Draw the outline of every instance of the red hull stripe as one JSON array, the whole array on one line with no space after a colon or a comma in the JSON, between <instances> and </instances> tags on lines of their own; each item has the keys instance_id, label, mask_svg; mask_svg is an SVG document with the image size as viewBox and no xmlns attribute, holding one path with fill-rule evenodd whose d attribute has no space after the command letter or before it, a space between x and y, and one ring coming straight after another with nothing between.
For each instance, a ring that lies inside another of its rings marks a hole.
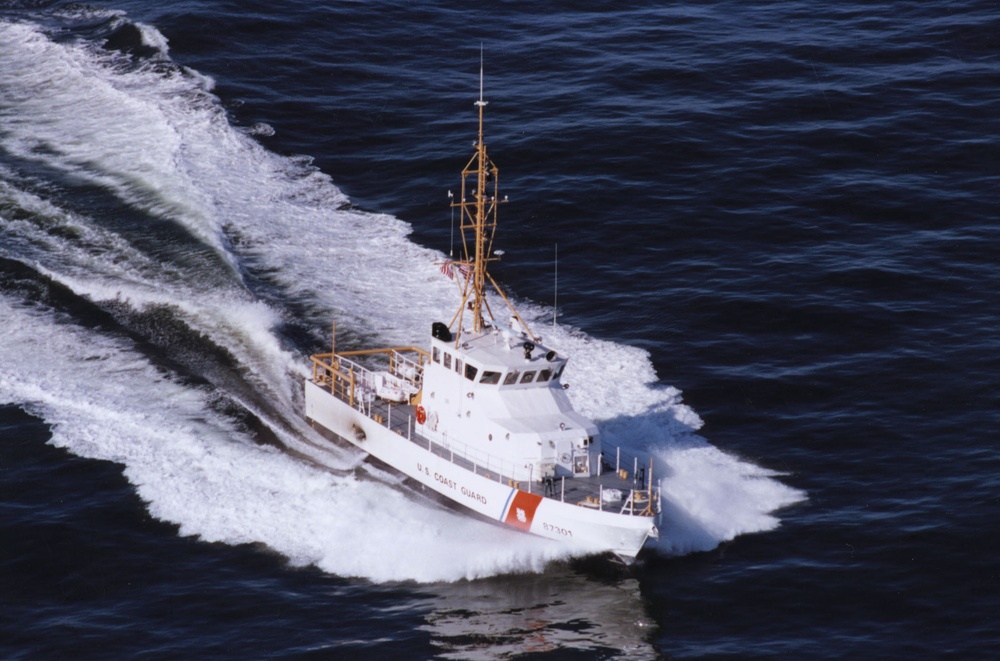
<instances>
[{"instance_id":1,"label":"red hull stripe","mask_svg":"<svg viewBox=\"0 0 1000 661\"><path fill-rule=\"evenodd\" d=\"M529 531L531 526L534 514L543 497L523 491L517 490L512 502L508 510L504 523L524 531Z\"/></svg>"}]
</instances>

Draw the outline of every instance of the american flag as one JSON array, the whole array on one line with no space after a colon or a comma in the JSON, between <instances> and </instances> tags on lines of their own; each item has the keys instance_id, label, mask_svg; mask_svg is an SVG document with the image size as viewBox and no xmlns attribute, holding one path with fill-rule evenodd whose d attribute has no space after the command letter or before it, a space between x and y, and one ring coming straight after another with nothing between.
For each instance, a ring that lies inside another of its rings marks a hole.
<instances>
[{"instance_id":1,"label":"american flag","mask_svg":"<svg viewBox=\"0 0 1000 661\"><path fill-rule=\"evenodd\" d=\"M456 270L463 278L467 278L469 273L469 265L464 262L458 262L451 260L447 260L442 263L442 265L439 271L450 279L454 279Z\"/></svg>"}]
</instances>

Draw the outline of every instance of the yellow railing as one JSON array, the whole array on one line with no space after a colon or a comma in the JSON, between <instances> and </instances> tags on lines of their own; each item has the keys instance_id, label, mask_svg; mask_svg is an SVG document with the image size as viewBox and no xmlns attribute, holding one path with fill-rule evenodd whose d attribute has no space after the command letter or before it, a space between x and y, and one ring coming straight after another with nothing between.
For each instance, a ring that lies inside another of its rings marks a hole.
<instances>
[{"instance_id":1,"label":"yellow railing","mask_svg":"<svg viewBox=\"0 0 1000 661\"><path fill-rule=\"evenodd\" d=\"M389 362L388 372L394 376L407 380L420 387L422 379L422 368L429 359L429 354L425 350L415 347L391 347L387 348L315 354L311 356L313 367L313 379L315 383L329 386L333 393L353 407L356 403L356 391L359 383L364 383L372 372L347 357L355 357L386 355ZM416 354L415 360L406 354Z\"/></svg>"}]
</instances>

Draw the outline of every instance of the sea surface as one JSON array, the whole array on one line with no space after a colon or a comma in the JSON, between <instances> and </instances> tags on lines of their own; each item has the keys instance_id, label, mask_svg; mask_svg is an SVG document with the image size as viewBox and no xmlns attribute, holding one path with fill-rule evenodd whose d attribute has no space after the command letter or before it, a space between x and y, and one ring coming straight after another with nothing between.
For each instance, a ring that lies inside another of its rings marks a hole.
<instances>
[{"instance_id":1,"label":"sea surface","mask_svg":"<svg viewBox=\"0 0 1000 661\"><path fill-rule=\"evenodd\" d=\"M0 1L0 657L6 659L314 659L993 658L1000 644L1000 5L993 1L518 2L97 1ZM425 343L432 321L452 317L456 291L438 269L455 241L448 197L472 153L482 61L487 143L510 202L502 208L497 275L532 325L572 360L565 376L574 405L598 422L605 440L654 454L667 517L660 542L629 569L446 510L352 449L323 442L301 420L302 388L310 353L327 349L334 319L339 347Z\"/></svg>"}]
</instances>

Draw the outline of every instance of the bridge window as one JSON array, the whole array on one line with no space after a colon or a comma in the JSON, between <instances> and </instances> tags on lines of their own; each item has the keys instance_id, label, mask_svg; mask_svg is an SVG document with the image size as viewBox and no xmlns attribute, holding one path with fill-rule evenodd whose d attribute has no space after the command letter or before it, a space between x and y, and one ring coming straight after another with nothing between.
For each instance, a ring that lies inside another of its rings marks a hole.
<instances>
[{"instance_id":1,"label":"bridge window","mask_svg":"<svg viewBox=\"0 0 1000 661\"><path fill-rule=\"evenodd\" d=\"M486 384L498 384L500 379L501 373L492 371L484 371L481 379L479 383Z\"/></svg>"},{"instance_id":2,"label":"bridge window","mask_svg":"<svg viewBox=\"0 0 1000 661\"><path fill-rule=\"evenodd\" d=\"M552 373L550 369L541 369L538 374L537 382L546 382L550 380Z\"/></svg>"},{"instance_id":3,"label":"bridge window","mask_svg":"<svg viewBox=\"0 0 1000 661\"><path fill-rule=\"evenodd\" d=\"M470 364L466 364L465 369L465 377L471 381L474 381L476 377L478 372L478 368Z\"/></svg>"},{"instance_id":4,"label":"bridge window","mask_svg":"<svg viewBox=\"0 0 1000 661\"><path fill-rule=\"evenodd\" d=\"M520 381L521 384L531 383L533 381L536 371L526 371L523 375Z\"/></svg>"},{"instance_id":5,"label":"bridge window","mask_svg":"<svg viewBox=\"0 0 1000 661\"><path fill-rule=\"evenodd\" d=\"M432 354L433 360L436 364L441 362L441 350L437 347L432 347Z\"/></svg>"},{"instance_id":6,"label":"bridge window","mask_svg":"<svg viewBox=\"0 0 1000 661\"><path fill-rule=\"evenodd\" d=\"M443 366L447 369L451 368L452 361L452 357L450 353L446 352L444 354Z\"/></svg>"},{"instance_id":7,"label":"bridge window","mask_svg":"<svg viewBox=\"0 0 1000 661\"><path fill-rule=\"evenodd\" d=\"M462 373L463 369L463 363L461 359L456 358L455 363L455 371L460 374Z\"/></svg>"},{"instance_id":8,"label":"bridge window","mask_svg":"<svg viewBox=\"0 0 1000 661\"><path fill-rule=\"evenodd\" d=\"M517 383L520 373L518 370L512 370L514 371L508 372L504 380L504 385L511 385Z\"/></svg>"}]
</instances>

